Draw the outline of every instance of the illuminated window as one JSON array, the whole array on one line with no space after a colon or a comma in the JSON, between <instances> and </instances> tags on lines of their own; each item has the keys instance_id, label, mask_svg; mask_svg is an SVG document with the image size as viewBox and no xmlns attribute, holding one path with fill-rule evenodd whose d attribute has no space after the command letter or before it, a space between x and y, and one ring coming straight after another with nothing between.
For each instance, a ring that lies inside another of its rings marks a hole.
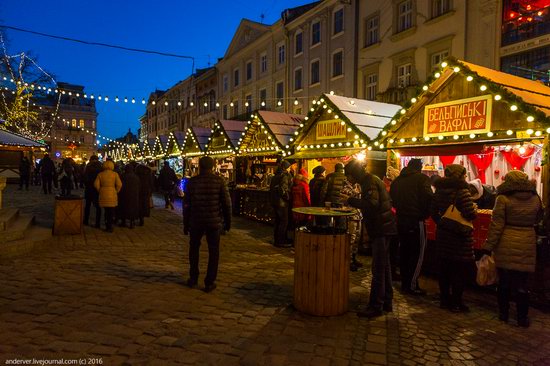
<instances>
[{"instance_id":1,"label":"illuminated window","mask_svg":"<svg viewBox=\"0 0 550 366\"><path fill-rule=\"evenodd\" d=\"M72 119L71 124L72 127L75 128L77 127L77 121L76 119Z\"/></svg>"},{"instance_id":2,"label":"illuminated window","mask_svg":"<svg viewBox=\"0 0 550 366\"><path fill-rule=\"evenodd\" d=\"M84 128L85 127L85 123L84 120L80 119L82 120L79 120L79 124L80 128Z\"/></svg>"}]
</instances>

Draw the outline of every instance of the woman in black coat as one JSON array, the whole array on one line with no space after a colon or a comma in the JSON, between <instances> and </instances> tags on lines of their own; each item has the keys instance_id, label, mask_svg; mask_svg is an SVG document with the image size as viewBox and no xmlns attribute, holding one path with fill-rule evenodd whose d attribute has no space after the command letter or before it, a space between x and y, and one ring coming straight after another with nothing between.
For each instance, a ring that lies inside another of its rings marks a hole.
<instances>
[{"instance_id":1,"label":"woman in black coat","mask_svg":"<svg viewBox=\"0 0 550 366\"><path fill-rule=\"evenodd\" d=\"M134 220L139 218L140 181L138 177L135 173L133 164L127 164L124 173L122 176L122 188L119 194L120 199L119 203L120 211L121 226L125 226L127 220L129 220L130 229L134 227Z\"/></svg>"},{"instance_id":2,"label":"woman in black coat","mask_svg":"<svg viewBox=\"0 0 550 366\"><path fill-rule=\"evenodd\" d=\"M470 310L462 303L462 295L469 267L473 265L474 260L473 243L473 226L462 224L457 221L444 217L446 211L453 203L464 220L471 223L476 217L476 208L469 189L469 185L466 181L466 170L463 166L456 164L450 164L445 169L445 177L436 181L434 185L436 189L432 204L432 216L437 225L436 236L436 242L440 267L439 279L440 295L440 307L448 309L454 312L466 312Z\"/></svg>"},{"instance_id":3,"label":"woman in black coat","mask_svg":"<svg viewBox=\"0 0 550 366\"><path fill-rule=\"evenodd\" d=\"M150 201L152 194L154 186L154 180L152 170L145 165L141 164L136 166L135 172L138 177L140 182L139 197L139 226L144 226L144 217L150 217Z\"/></svg>"}]
</instances>

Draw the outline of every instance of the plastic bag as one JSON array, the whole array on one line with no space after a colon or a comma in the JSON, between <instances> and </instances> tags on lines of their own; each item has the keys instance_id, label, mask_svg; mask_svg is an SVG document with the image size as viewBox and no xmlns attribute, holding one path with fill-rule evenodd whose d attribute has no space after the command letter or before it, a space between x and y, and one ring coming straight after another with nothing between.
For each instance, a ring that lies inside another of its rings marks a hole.
<instances>
[{"instance_id":1,"label":"plastic bag","mask_svg":"<svg viewBox=\"0 0 550 366\"><path fill-rule=\"evenodd\" d=\"M478 285L483 286L487 286L492 285L497 283L497 272L495 262L493 256L484 255L480 260L476 262L477 270L476 281Z\"/></svg>"}]
</instances>

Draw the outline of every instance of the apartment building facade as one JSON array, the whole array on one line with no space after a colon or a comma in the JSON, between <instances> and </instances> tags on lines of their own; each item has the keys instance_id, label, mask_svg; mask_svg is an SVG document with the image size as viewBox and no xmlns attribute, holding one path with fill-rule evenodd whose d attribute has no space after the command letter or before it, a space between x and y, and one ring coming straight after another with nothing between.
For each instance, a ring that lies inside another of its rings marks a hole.
<instances>
[{"instance_id":1,"label":"apartment building facade","mask_svg":"<svg viewBox=\"0 0 550 366\"><path fill-rule=\"evenodd\" d=\"M498 0L461 1L455 0L372 0L361 2L359 8L359 22L357 42L358 52L357 89L360 98L398 104L410 99L416 92L416 88L424 82L444 59L450 56L491 68L497 68L498 50L497 40L498 26Z\"/></svg>"},{"instance_id":2,"label":"apartment building facade","mask_svg":"<svg viewBox=\"0 0 550 366\"><path fill-rule=\"evenodd\" d=\"M217 101L218 91L218 78L217 69L214 67L210 67L205 69L198 69L195 75L195 87L197 99L195 120L192 122L192 126L197 126L209 128L212 128L218 117L218 110L221 104ZM188 121L187 127L191 126L191 121ZM183 132L188 129L184 126Z\"/></svg>"}]
</instances>

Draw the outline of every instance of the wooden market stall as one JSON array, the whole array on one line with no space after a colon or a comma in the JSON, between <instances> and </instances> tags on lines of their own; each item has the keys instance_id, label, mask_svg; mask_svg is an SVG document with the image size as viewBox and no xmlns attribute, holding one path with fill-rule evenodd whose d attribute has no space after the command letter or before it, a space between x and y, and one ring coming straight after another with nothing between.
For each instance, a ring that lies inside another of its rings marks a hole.
<instances>
[{"instance_id":1,"label":"wooden market stall","mask_svg":"<svg viewBox=\"0 0 550 366\"><path fill-rule=\"evenodd\" d=\"M211 129L202 127L190 127L186 131L182 145L182 153L185 160L185 177L191 177L198 174L198 161L200 157L204 155L205 148L208 143L211 133Z\"/></svg>"},{"instance_id":2,"label":"wooden market stall","mask_svg":"<svg viewBox=\"0 0 550 366\"><path fill-rule=\"evenodd\" d=\"M205 146L205 154L214 158L216 163L215 168L216 173L224 177L230 184L235 182L235 157L239 140L245 132L247 121L225 120L220 120L214 124L208 143Z\"/></svg>"},{"instance_id":3,"label":"wooden market stall","mask_svg":"<svg viewBox=\"0 0 550 366\"><path fill-rule=\"evenodd\" d=\"M0 177L9 181L18 181L20 176L19 171L20 162L23 156L27 156L33 167L35 166L35 152L45 152L48 147L44 144L39 142L9 131L0 128Z\"/></svg>"},{"instance_id":4,"label":"wooden market stall","mask_svg":"<svg viewBox=\"0 0 550 366\"><path fill-rule=\"evenodd\" d=\"M259 110L252 114L251 120L247 121L246 132L239 140L238 145L239 154L236 160L236 180L237 184L234 205L238 206L239 214L264 222L271 222L273 215L269 197L269 184L283 155L283 151L289 148L296 130L303 121L304 116L263 110Z\"/></svg>"},{"instance_id":5,"label":"wooden market stall","mask_svg":"<svg viewBox=\"0 0 550 366\"><path fill-rule=\"evenodd\" d=\"M396 166L403 167L412 156L423 159L425 175L443 175L444 166L453 163L463 165L467 171L469 181L477 179L489 190L501 184L507 172L513 169L523 170L537 185L537 189L543 197L543 202L548 202L548 175L546 162L548 135L550 131L550 88L538 82L514 76L466 62L450 59L443 63L432 79L422 90L391 122L378 137L378 143L388 147L388 160ZM475 248L480 248L486 239L491 216L491 207L482 207L474 224ZM427 223L428 239L435 240L435 225L430 219ZM432 242L432 250L428 252L428 259L434 259Z\"/></svg>"},{"instance_id":6,"label":"wooden market stall","mask_svg":"<svg viewBox=\"0 0 550 366\"><path fill-rule=\"evenodd\" d=\"M312 169L319 165L323 165L329 173L333 172L335 164L339 162L345 162L354 156L360 159L366 159L369 171L380 176L384 176L386 160L385 155L379 148L378 142L373 142L383 128L401 108L397 105L327 94L322 94L318 100L314 100L311 109L300 128L295 132L295 136L288 159L299 159L312 177Z\"/></svg>"},{"instance_id":7,"label":"wooden market stall","mask_svg":"<svg viewBox=\"0 0 550 366\"><path fill-rule=\"evenodd\" d=\"M184 176L184 164L181 147L184 141L184 134L178 131L176 132L170 132L167 136L167 142L165 146L164 152L165 152L164 160L169 162L170 165L174 170L179 177L180 178Z\"/></svg>"}]
</instances>

